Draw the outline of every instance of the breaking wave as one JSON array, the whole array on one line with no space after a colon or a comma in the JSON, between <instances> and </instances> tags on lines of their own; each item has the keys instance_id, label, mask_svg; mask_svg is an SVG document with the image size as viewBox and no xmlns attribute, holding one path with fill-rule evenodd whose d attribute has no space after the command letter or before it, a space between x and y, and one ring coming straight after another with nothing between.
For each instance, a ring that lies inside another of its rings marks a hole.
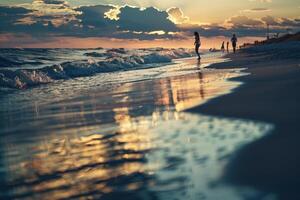
<instances>
[{"instance_id":1,"label":"breaking wave","mask_svg":"<svg viewBox=\"0 0 300 200\"><path fill-rule=\"evenodd\" d=\"M77 77L90 76L100 73L112 72L126 70L133 70L148 67L154 67L158 65L146 66L150 64L169 63L174 59L194 56L189 50L183 49L156 49L140 50L138 53L133 51L129 52L124 49L111 49L104 52L88 52L83 54L88 57L87 59L64 62L36 69L0 69L0 86L11 88L24 89L29 87L52 82L56 80L63 80ZM7 64L8 59L0 59ZM93 58L98 58L99 56L103 60L96 60ZM13 63L13 65L17 65L19 63Z\"/></svg>"}]
</instances>

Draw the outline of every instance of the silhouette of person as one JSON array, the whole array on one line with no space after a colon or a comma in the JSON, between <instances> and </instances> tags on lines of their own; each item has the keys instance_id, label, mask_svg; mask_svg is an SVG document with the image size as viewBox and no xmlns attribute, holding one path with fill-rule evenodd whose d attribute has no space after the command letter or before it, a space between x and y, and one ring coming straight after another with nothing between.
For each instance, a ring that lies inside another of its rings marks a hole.
<instances>
[{"instance_id":1,"label":"silhouette of person","mask_svg":"<svg viewBox=\"0 0 300 200\"><path fill-rule=\"evenodd\" d=\"M234 54L236 52L237 38L235 34L234 33L231 39L233 50Z\"/></svg>"},{"instance_id":2,"label":"silhouette of person","mask_svg":"<svg viewBox=\"0 0 300 200\"><path fill-rule=\"evenodd\" d=\"M226 48L228 54L229 52L229 42L227 40L227 43Z\"/></svg>"},{"instance_id":3,"label":"silhouette of person","mask_svg":"<svg viewBox=\"0 0 300 200\"><path fill-rule=\"evenodd\" d=\"M224 52L225 50L225 45L224 47L225 43L224 45L225 42L223 40L221 47L221 51Z\"/></svg>"},{"instance_id":4,"label":"silhouette of person","mask_svg":"<svg viewBox=\"0 0 300 200\"><path fill-rule=\"evenodd\" d=\"M199 60L201 59L199 51L200 45L201 47L200 37L198 32L194 32L195 40L194 44L195 46L195 51L198 57L198 61Z\"/></svg>"}]
</instances>

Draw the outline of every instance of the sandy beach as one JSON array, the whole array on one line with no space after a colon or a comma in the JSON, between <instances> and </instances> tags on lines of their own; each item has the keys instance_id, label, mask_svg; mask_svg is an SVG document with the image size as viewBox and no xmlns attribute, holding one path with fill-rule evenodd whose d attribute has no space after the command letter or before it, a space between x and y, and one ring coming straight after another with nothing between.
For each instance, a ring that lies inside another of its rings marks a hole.
<instances>
[{"instance_id":1,"label":"sandy beach","mask_svg":"<svg viewBox=\"0 0 300 200\"><path fill-rule=\"evenodd\" d=\"M229 68L242 66L247 68L248 76L239 77L233 79L246 83L233 92L213 100L203 105L189 110L189 112L213 115L256 120L262 121L274 124L275 128L272 133L242 148L231 161L224 172L224 176L229 182L233 184L253 187L265 191L277 194L279 199L299 199L299 195L298 188L300 184L299 178L300 174L299 131L300 95L298 91L300 91L300 67L299 42L281 43L255 47L242 50L237 54L231 54L227 56L232 61L225 63L210 66L214 68Z\"/></svg>"}]
</instances>

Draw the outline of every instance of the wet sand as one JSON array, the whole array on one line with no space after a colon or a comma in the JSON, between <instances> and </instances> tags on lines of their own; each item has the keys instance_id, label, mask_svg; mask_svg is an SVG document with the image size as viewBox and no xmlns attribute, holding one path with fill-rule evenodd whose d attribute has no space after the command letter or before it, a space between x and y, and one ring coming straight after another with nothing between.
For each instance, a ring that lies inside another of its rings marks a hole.
<instances>
[{"instance_id":1,"label":"wet sand","mask_svg":"<svg viewBox=\"0 0 300 200\"><path fill-rule=\"evenodd\" d=\"M0 199L121 199L171 199L208 200L222 199L239 200L248 196L237 188L225 185L219 182L223 167L240 146L261 138L273 128L271 124L253 121L187 113L182 111L206 102L213 98L229 93L242 84L236 81L227 81L228 78L240 76L240 69L208 69L204 67L211 63L224 62L219 57L205 58L200 64L194 59L175 60L174 64L153 68L115 73L101 74L91 77L84 77L14 92L0 98ZM251 191L252 196L259 196L261 192Z\"/></svg>"},{"instance_id":2,"label":"wet sand","mask_svg":"<svg viewBox=\"0 0 300 200\"><path fill-rule=\"evenodd\" d=\"M269 54L264 54L252 52L246 50L234 55L233 54L226 56L232 60L226 63L222 63L216 64L210 67L219 69L238 67L247 67L246 73L250 73L250 75L233 79L246 83L231 93L212 100L205 104L188 110L189 112L228 117L256 120L274 124L275 128L270 135L249 144L242 148L230 162L224 172L224 176L225 180L232 184L239 186L249 186L270 193L276 194L276 197L280 199L300 199L300 194L298 190L300 183L300 136L299 132L300 128L300 105L300 64L299 57L287 56L273 56ZM289 52L298 56L300 54L288 49L282 49L288 56Z\"/></svg>"}]
</instances>

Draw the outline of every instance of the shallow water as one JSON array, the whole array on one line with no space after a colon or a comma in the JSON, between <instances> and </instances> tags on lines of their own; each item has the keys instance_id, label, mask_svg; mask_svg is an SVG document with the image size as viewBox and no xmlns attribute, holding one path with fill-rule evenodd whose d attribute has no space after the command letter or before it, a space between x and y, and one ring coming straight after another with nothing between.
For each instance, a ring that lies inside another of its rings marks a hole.
<instances>
[{"instance_id":1,"label":"shallow water","mask_svg":"<svg viewBox=\"0 0 300 200\"><path fill-rule=\"evenodd\" d=\"M222 169L237 149L241 146L265 135L272 129L272 125L259 122L183 113L183 110L203 103L210 99L227 93L242 83L225 80L229 78L241 75L240 71L204 69L209 63L223 61L219 59L206 60L198 64L190 60L180 60L171 65L134 71L104 74L45 85L27 90L10 93L0 98L1 112L0 155L1 195L6 198L35 199L63 199L67 198L80 199L232 199L255 198L259 193L252 190L231 187L222 182Z\"/></svg>"}]
</instances>

